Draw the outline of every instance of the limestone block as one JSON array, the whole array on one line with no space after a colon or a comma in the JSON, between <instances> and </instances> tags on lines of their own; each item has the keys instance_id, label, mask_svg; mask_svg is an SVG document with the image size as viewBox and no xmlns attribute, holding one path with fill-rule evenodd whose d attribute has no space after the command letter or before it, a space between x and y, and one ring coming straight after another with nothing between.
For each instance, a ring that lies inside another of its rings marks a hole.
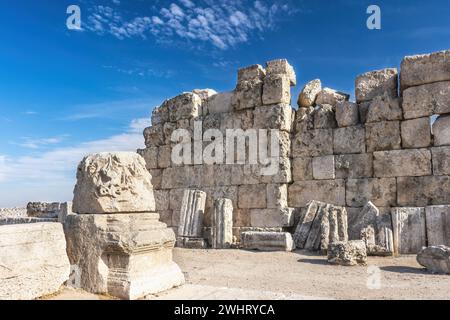
<instances>
[{"instance_id":1,"label":"limestone block","mask_svg":"<svg viewBox=\"0 0 450 320\"><path fill-rule=\"evenodd\" d=\"M161 189L162 185L162 178L163 170L159 169L150 169L148 170L151 176L151 180L152 184L155 189Z\"/></svg>"},{"instance_id":2,"label":"limestone block","mask_svg":"<svg viewBox=\"0 0 450 320\"><path fill-rule=\"evenodd\" d=\"M365 130L363 126L350 126L352 127L339 128L334 130L333 141L333 145L334 153L337 154L366 153Z\"/></svg>"},{"instance_id":3,"label":"limestone block","mask_svg":"<svg viewBox=\"0 0 450 320\"><path fill-rule=\"evenodd\" d=\"M401 64L401 70L400 81L402 90L412 86L415 86L442 81L446 81L450 80L450 61L449 57L450 51L446 51L434 52L435 53L420 55L408 56L404 58Z\"/></svg>"},{"instance_id":4,"label":"limestone block","mask_svg":"<svg viewBox=\"0 0 450 320\"><path fill-rule=\"evenodd\" d=\"M298 106L301 108L306 108L314 105L318 94L321 92L322 88L321 82L318 78L307 83L299 95L298 100Z\"/></svg>"},{"instance_id":5,"label":"limestone block","mask_svg":"<svg viewBox=\"0 0 450 320\"><path fill-rule=\"evenodd\" d=\"M180 120L194 118L200 116L202 113L201 104L202 106L202 100L200 96L194 93L190 92L188 93L184 93L180 95L165 101L164 104L167 105L169 112L169 119L172 123Z\"/></svg>"},{"instance_id":6,"label":"limestone block","mask_svg":"<svg viewBox=\"0 0 450 320\"><path fill-rule=\"evenodd\" d=\"M317 201L313 200L313 201L309 202L306 207L302 208L299 222L294 233L293 237L295 244L298 249L303 249L305 246L314 221L319 208L323 204Z\"/></svg>"},{"instance_id":7,"label":"limestone block","mask_svg":"<svg viewBox=\"0 0 450 320\"><path fill-rule=\"evenodd\" d=\"M286 75L290 81L290 83L291 87L296 85L296 75L294 69L288 62L286 59L276 59L278 60L274 60L267 62L266 71L266 75L270 77L270 76L275 75Z\"/></svg>"},{"instance_id":8,"label":"limestone block","mask_svg":"<svg viewBox=\"0 0 450 320\"><path fill-rule=\"evenodd\" d=\"M433 171L434 175L450 175L450 147L438 147L430 149L432 153Z\"/></svg>"},{"instance_id":9,"label":"limestone block","mask_svg":"<svg viewBox=\"0 0 450 320\"><path fill-rule=\"evenodd\" d=\"M431 246L443 245L450 246L450 206L446 205L442 205L440 206L429 206L425 208L426 220L427 235L428 245Z\"/></svg>"},{"instance_id":10,"label":"limestone block","mask_svg":"<svg viewBox=\"0 0 450 320\"><path fill-rule=\"evenodd\" d=\"M163 103L162 105L153 109L151 119L152 125L161 125L169 121L169 110L168 105L167 103Z\"/></svg>"},{"instance_id":11,"label":"limestone block","mask_svg":"<svg viewBox=\"0 0 450 320\"><path fill-rule=\"evenodd\" d=\"M367 202L371 201L375 205L381 207L396 206L396 195L397 191L396 180L395 178L366 178L364 179L348 179L346 185L346 197L347 205L351 207L361 207L365 206Z\"/></svg>"},{"instance_id":12,"label":"limestone block","mask_svg":"<svg viewBox=\"0 0 450 320\"><path fill-rule=\"evenodd\" d=\"M369 201L360 211L355 214L351 214L349 217L349 239L354 240L358 240L362 238L360 236L362 231L366 228L370 226L375 229L377 218L380 214L378 209L373 203ZM375 237L375 231L374 234Z\"/></svg>"},{"instance_id":13,"label":"limestone block","mask_svg":"<svg viewBox=\"0 0 450 320\"><path fill-rule=\"evenodd\" d=\"M254 115L252 110L246 110L236 111L236 110L232 113L231 118L232 124L232 128L245 130L250 129L254 127ZM224 129L224 128L229 129L228 124L227 124L226 128L224 123L222 123L221 128ZM225 119L225 121L229 121L229 119Z\"/></svg>"},{"instance_id":14,"label":"limestone block","mask_svg":"<svg viewBox=\"0 0 450 320\"><path fill-rule=\"evenodd\" d=\"M220 199L216 199L214 203L214 212L212 224L212 247L215 249L221 249L230 248L233 242L233 205L231 200L222 198Z\"/></svg>"},{"instance_id":15,"label":"limestone block","mask_svg":"<svg viewBox=\"0 0 450 320\"><path fill-rule=\"evenodd\" d=\"M290 158L284 157L277 158L272 158L268 159L270 164L266 165L258 165L258 172L262 183L271 184L284 184L292 182L292 170Z\"/></svg>"},{"instance_id":16,"label":"limestone block","mask_svg":"<svg viewBox=\"0 0 450 320\"><path fill-rule=\"evenodd\" d=\"M289 227L293 226L294 212L293 208L278 208L274 209L250 209L250 225L253 227L263 228L280 227Z\"/></svg>"},{"instance_id":17,"label":"limestone block","mask_svg":"<svg viewBox=\"0 0 450 320\"><path fill-rule=\"evenodd\" d=\"M314 129L325 129L336 128L337 126L335 114L335 109L333 106L326 104L322 105L318 105L315 109L313 115L314 113Z\"/></svg>"},{"instance_id":18,"label":"limestone block","mask_svg":"<svg viewBox=\"0 0 450 320\"><path fill-rule=\"evenodd\" d=\"M263 81L259 80L253 80L249 81L243 81L238 83L234 92L232 99L232 105L234 110L238 110L251 109L262 105Z\"/></svg>"},{"instance_id":19,"label":"limestone block","mask_svg":"<svg viewBox=\"0 0 450 320\"><path fill-rule=\"evenodd\" d=\"M450 176L425 176L423 177L401 177L397 178L398 202L398 206L424 206L431 205L450 204L450 194L448 190L450 190Z\"/></svg>"},{"instance_id":20,"label":"limestone block","mask_svg":"<svg viewBox=\"0 0 450 320\"><path fill-rule=\"evenodd\" d=\"M371 255L382 256L392 256L394 253L393 230L392 225L392 220L390 212L389 214L383 214L377 217L375 238L376 242L375 247L371 248L370 253Z\"/></svg>"},{"instance_id":21,"label":"limestone block","mask_svg":"<svg viewBox=\"0 0 450 320\"><path fill-rule=\"evenodd\" d=\"M424 267L431 272L436 273L450 274L450 247L439 245L441 246L433 246L424 248L418 253L417 258L418 263Z\"/></svg>"},{"instance_id":22,"label":"limestone block","mask_svg":"<svg viewBox=\"0 0 450 320\"><path fill-rule=\"evenodd\" d=\"M177 129L177 123L171 122L167 122L163 124L162 131L163 129L164 144L169 145L178 141L172 141L172 136L173 132Z\"/></svg>"},{"instance_id":23,"label":"limestone block","mask_svg":"<svg viewBox=\"0 0 450 320\"><path fill-rule=\"evenodd\" d=\"M233 111L232 104L232 99L233 93L231 92L222 92L224 93L219 93L209 97L206 103L206 107L204 107L204 111L205 109L207 110L207 114L212 114L229 113Z\"/></svg>"},{"instance_id":24,"label":"limestone block","mask_svg":"<svg viewBox=\"0 0 450 320\"><path fill-rule=\"evenodd\" d=\"M63 209L63 204L61 203L55 202L51 203L43 202L29 202L27 205L27 216L29 217L46 218L58 218L59 215Z\"/></svg>"},{"instance_id":25,"label":"limestone block","mask_svg":"<svg viewBox=\"0 0 450 320\"><path fill-rule=\"evenodd\" d=\"M316 218L313 223L311 230L305 245L305 249L312 250L319 250L323 253L327 252L329 244L332 243L342 241L348 241L348 236L347 213L345 208L323 203L320 204Z\"/></svg>"},{"instance_id":26,"label":"limestone block","mask_svg":"<svg viewBox=\"0 0 450 320\"><path fill-rule=\"evenodd\" d=\"M246 165L231 165L231 177L232 185L241 185L245 184L249 185L258 184L262 183L262 177L260 173L260 169L259 165L244 164Z\"/></svg>"},{"instance_id":27,"label":"limestone block","mask_svg":"<svg viewBox=\"0 0 450 320\"><path fill-rule=\"evenodd\" d=\"M215 199L225 198L232 200L233 210L233 217L235 226L240 226L240 223L248 227L249 223L249 209L238 209L238 186L217 186L216 187L202 188L203 191L206 192L206 200L204 222L204 226L209 227L213 217L214 213L214 203ZM243 211L247 210L247 212Z\"/></svg>"},{"instance_id":28,"label":"limestone block","mask_svg":"<svg viewBox=\"0 0 450 320\"><path fill-rule=\"evenodd\" d=\"M296 181L313 180L312 158L310 157L299 157L301 158L296 158L292 159L293 173L293 180Z\"/></svg>"},{"instance_id":29,"label":"limestone block","mask_svg":"<svg viewBox=\"0 0 450 320\"><path fill-rule=\"evenodd\" d=\"M366 265L367 263L367 254L366 247L364 241L360 240L353 240L355 241L341 242L337 242L329 244L328 253L328 262L332 264L347 266Z\"/></svg>"},{"instance_id":30,"label":"limestone block","mask_svg":"<svg viewBox=\"0 0 450 320\"><path fill-rule=\"evenodd\" d=\"M400 149L401 147L400 125L400 121L384 121L386 122L368 123L365 125L366 131L366 136L367 152Z\"/></svg>"},{"instance_id":31,"label":"limestone block","mask_svg":"<svg viewBox=\"0 0 450 320\"><path fill-rule=\"evenodd\" d=\"M231 173L233 165L221 164L219 165L201 165L202 178L202 182L200 186L205 187L224 186L231 185Z\"/></svg>"},{"instance_id":32,"label":"limestone block","mask_svg":"<svg viewBox=\"0 0 450 320\"><path fill-rule=\"evenodd\" d=\"M287 197L288 191L287 184L268 184L267 187L267 208L271 209L282 208L288 207L287 201Z\"/></svg>"},{"instance_id":33,"label":"limestone block","mask_svg":"<svg viewBox=\"0 0 450 320\"><path fill-rule=\"evenodd\" d=\"M358 105L355 103L347 101L343 101L336 104L336 110L335 114L337 123L339 127L343 127L354 126L358 124L359 122L359 112Z\"/></svg>"},{"instance_id":34,"label":"limestone block","mask_svg":"<svg viewBox=\"0 0 450 320\"><path fill-rule=\"evenodd\" d=\"M70 266L66 251L66 242L65 237L61 223L31 223L29 224L21 224L0 226L0 300L29 300L34 299L57 292L70 275Z\"/></svg>"},{"instance_id":35,"label":"limestone block","mask_svg":"<svg viewBox=\"0 0 450 320\"><path fill-rule=\"evenodd\" d=\"M75 269L75 283L88 292L103 294L107 294L124 299L136 299L170 289L175 286L184 285L184 277L180 269L172 260L172 251L175 241L175 236L172 229L168 228L165 224L158 221L159 215L152 213L139 213L135 214L73 215L69 216L64 227L67 240L67 253L71 264Z\"/></svg>"},{"instance_id":36,"label":"limestone block","mask_svg":"<svg viewBox=\"0 0 450 320\"><path fill-rule=\"evenodd\" d=\"M432 127L432 130L434 138L434 146L439 146L450 145L450 115L448 116L441 116L437 118Z\"/></svg>"},{"instance_id":37,"label":"limestone block","mask_svg":"<svg viewBox=\"0 0 450 320\"><path fill-rule=\"evenodd\" d=\"M318 94L316 100L316 104L319 105L328 104L334 106L339 102L344 101L348 101L349 99L349 95L329 88L323 88Z\"/></svg>"},{"instance_id":38,"label":"limestone block","mask_svg":"<svg viewBox=\"0 0 450 320\"><path fill-rule=\"evenodd\" d=\"M359 118L361 123L366 123L367 119L367 115L370 107L371 101L367 101L369 102L362 102L358 104Z\"/></svg>"},{"instance_id":39,"label":"limestone block","mask_svg":"<svg viewBox=\"0 0 450 320\"><path fill-rule=\"evenodd\" d=\"M158 212L160 215L160 221L164 223L169 226L172 226L173 218L173 210L159 210Z\"/></svg>"},{"instance_id":40,"label":"limestone block","mask_svg":"<svg viewBox=\"0 0 450 320\"><path fill-rule=\"evenodd\" d=\"M172 148L170 145L167 145L159 147L158 154L158 168L166 168L170 167L172 163L171 160L172 152Z\"/></svg>"},{"instance_id":41,"label":"limestone block","mask_svg":"<svg viewBox=\"0 0 450 320\"><path fill-rule=\"evenodd\" d=\"M443 82L440 82L413 87L406 89L403 93L403 103L402 105L405 119L409 119L430 116L434 114L443 114L450 113L450 81Z\"/></svg>"},{"instance_id":42,"label":"limestone block","mask_svg":"<svg viewBox=\"0 0 450 320\"><path fill-rule=\"evenodd\" d=\"M313 107L300 107L297 111L295 115L294 124L294 128L296 133L305 132L305 131L314 129L314 114L315 108Z\"/></svg>"},{"instance_id":43,"label":"limestone block","mask_svg":"<svg viewBox=\"0 0 450 320\"><path fill-rule=\"evenodd\" d=\"M292 130L292 122L293 110L291 106L287 104L276 104L276 105L257 107L254 111L254 129L276 129L289 132Z\"/></svg>"},{"instance_id":44,"label":"limestone block","mask_svg":"<svg viewBox=\"0 0 450 320\"><path fill-rule=\"evenodd\" d=\"M154 194L156 206L156 211L158 212L162 211L170 209L169 208L170 198L169 194L169 190L154 190Z\"/></svg>"},{"instance_id":45,"label":"limestone block","mask_svg":"<svg viewBox=\"0 0 450 320\"><path fill-rule=\"evenodd\" d=\"M264 105L281 104L291 104L290 79L285 75L270 75L265 78L263 87L263 91L262 100Z\"/></svg>"},{"instance_id":46,"label":"limestone block","mask_svg":"<svg viewBox=\"0 0 450 320\"><path fill-rule=\"evenodd\" d=\"M241 243L243 248L250 250L273 251L293 251L295 248L292 238L291 234L286 232L259 232L250 231L246 232L241 232Z\"/></svg>"},{"instance_id":47,"label":"limestone block","mask_svg":"<svg viewBox=\"0 0 450 320\"><path fill-rule=\"evenodd\" d=\"M158 167L158 152L159 148L157 147L148 147L150 148L143 149L139 149L138 148L137 153L144 158L146 165L147 170L153 169L157 169Z\"/></svg>"},{"instance_id":48,"label":"limestone block","mask_svg":"<svg viewBox=\"0 0 450 320\"><path fill-rule=\"evenodd\" d=\"M402 109L398 98L392 98L386 91L384 94L376 97L373 100L370 104L366 118L367 123L386 121L402 120Z\"/></svg>"},{"instance_id":49,"label":"limestone block","mask_svg":"<svg viewBox=\"0 0 450 320\"><path fill-rule=\"evenodd\" d=\"M394 247L394 252L397 254L417 254L426 244L426 235L425 212L424 208L411 208L403 207L401 208L393 208L391 213L393 225Z\"/></svg>"},{"instance_id":50,"label":"limestone block","mask_svg":"<svg viewBox=\"0 0 450 320\"><path fill-rule=\"evenodd\" d=\"M235 209L233 213L234 213L233 218L233 226L236 227L246 227L250 226L251 222L250 221L250 209Z\"/></svg>"},{"instance_id":51,"label":"limestone block","mask_svg":"<svg viewBox=\"0 0 450 320\"><path fill-rule=\"evenodd\" d=\"M409 120L401 122L401 126L402 148L423 148L431 146L431 130L430 119L427 117L424 118L421 118Z\"/></svg>"},{"instance_id":52,"label":"limestone block","mask_svg":"<svg viewBox=\"0 0 450 320\"><path fill-rule=\"evenodd\" d=\"M163 125L159 124L160 125L154 125L150 127L144 129L143 135L144 135L145 142L145 146L148 148L153 147L157 147L163 145L165 142L164 132L163 129Z\"/></svg>"},{"instance_id":53,"label":"limestone block","mask_svg":"<svg viewBox=\"0 0 450 320\"><path fill-rule=\"evenodd\" d=\"M201 166L185 166L183 167L173 167L164 169L162 175L162 189L184 188L195 187L200 187L202 183L202 175Z\"/></svg>"},{"instance_id":54,"label":"limestone block","mask_svg":"<svg viewBox=\"0 0 450 320\"><path fill-rule=\"evenodd\" d=\"M85 157L78 166L77 173L77 183L74 190L73 211L80 214L91 213L95 214L129 212L155 212L155 204L151 176L145 167L145 162L143 158L136 153L130 152L118 152L116 153L103 153L95 154Z\"/></svg>"},{"instance_id":55,"label":"limestone block","mask_svg":"<svg viewBox=\"0 0 450 320\"><path fill-rule=\"evenodd\" d=\"M179 247L190 249L206 249L207 247L207 242L205 238L201 238L183 237L177 237L176 246Z\"/></svg>"},{"instance_id":56,"label":"limestone block","mask_svg":"<svg viewBox=\"0 0 450 320\"><path fill-rule=\"evenodd\" d=\"M316 180L314 181L296 181L288 187L288 199L289 207L299 208L307 206L310 201L315 200L337 205L345 206L345 180Z\"/></svg>"},{"instance_id":57,"label":"limestone block","mask_svg":"<svg viewBox=\"0 0 450 320\"><path fill-rule=\"evenodd\" d=\"M238 197L238 207L242 209L251 208L258 208L262 209L267 207L266 192L266 185L243 185L239 186Z\"/></svg>"},{"instance_id":58,"label":"limestone block","mask_svg":"<svg viewBox=\"0 0 450 320\"><path fill-rule=\"evenodd\" d=\"M314 179L320 180L335 179L335 159L333 155L329 155L331 156L316 157L312 159L313 175Z\"/></svg>"},{"instance_id":59,"label":"limestone block","mask_svg":"<svg viewBox=\"0 0 450 320\"><path fill-rule=\"evenodd\" d=\"M426 176L432 174L431 163L431 152L427 149L410 149L406 150L399 150L375 152L373 153L374 159L374 173L375 177L391 177L414 176Z\"/></svg>"},{"instance_id":60,"label":"limestone block","mask_svg":"<svg viewBox=\"0 0 450 320\"><path fill-rule=\"evenodd\" d=\"M259 80L263 80L266 74L266 72L262 66L255 64L257 65L253 65L239 69L238 72L238 81L239 83L244 81Z\"/></svg>"},{"instance_id":61,"label":"limestone block","mask_svg":"<svg viewBox=\"0 0 450 320\"><path fill-rule=\"evenodd\" d=\"M212 96L217 94L217 92L213 89L205 88L207 89L196 89L192 90L192 93L196 94L201 98L202 102L202 104L206 102Z\"/></svg>"},{"instance_id":62,"label":"limestone block","mask_svg":"<svg viewBox=\"0 0 450 320\"><path fill-rule=\"evenodd\" d=\"M369 101L373 99L378 96L382 95L386 93L391 97L396 98L398 95L397 91L398 89L398 73L396 68L388 68L385 69L368 72L358 76L356 79L356 91L355 93L357 102Z\"/></svg>"},{"instance_id":63,"label":"limestone block","mask_svg":"<svg viewBox=\"0 0 450 320\"><path fill-rule=\"evenodd\" d=\"M198 238L202 237L203 222L205 210L206 200L206 193L202 191L198 190L186 190L184 193L183 199L180 211L180 223L178 231L178 235L182 237Z\"/></svg>"},{"instance_id":64,"label":"limestone block","mask_svg":"<svg viewBox=\"0 0 450 320\"><path fill-rule=\"evenodd\" d=\"M335 156L336 178L340 179L344 179L348 178L352 179L356 178L373 177L373 156L370 152L366 154L357 154L339 155Z\"/></svg>"},{"instance_id":65,"label":"limestone block","mask_svg":"<svg viewBox=\"0 0 450 320\"><path fill-rule=\"evenodd\" d=\"M333 129L317 129L315 130L311 130L304 132L300 132L295 135L292 144L292 153L293 157L313 157L320 156L329 155L333 154Z\"/></svg>"}]
</instances>

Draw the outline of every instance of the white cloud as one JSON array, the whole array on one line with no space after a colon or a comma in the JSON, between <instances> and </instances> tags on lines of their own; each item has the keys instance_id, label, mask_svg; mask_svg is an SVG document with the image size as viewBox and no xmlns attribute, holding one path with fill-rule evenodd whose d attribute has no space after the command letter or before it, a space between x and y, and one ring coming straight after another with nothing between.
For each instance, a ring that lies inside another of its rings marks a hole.
<instances>
[{"instance_id":1,"label":"white cloud","mask_svg":"<svg viewBox=\"0 0 450 320\"><path fill-rule=\"evenodd\" d=\"M227 0L219 2L208 0L200 1L196 4L189 0L178 0L178 4L174 2L167 7L159 8L149 16L141 16L129 18L124 18L121 13L107 6L95 6L88 18L88 29L102 35L108 33L120 39L135 37L145 38L149 35L153 35L157 40L165 43L178 40L205 42L224 50L242 43L246 42L253 36L274 28L279 18L285 16L291 12L291 8L284 2L289 0L276 0L264 2L257 0L250 4L239 0Z\"/></svg>"},{"instance_id":2,"label":"white cloud","mask_svg":"<svg viewBox=\"0 0 450 320\"><path fill-rule=\"evenodd\" d=\"M53 145L58 144L63 141L66 136L67 135L62 135L60 136L59 136L44 138L21 137L21 141L13 143L13 144L18 145L25 148L34 149L38 149L45 146Z\"/></svg>"},{"instance_id":3,"label":"white cloud","mask_svg":"<svg viewBox=\"0 0 450 320\"><path fill-rule=\"evenodd\" d=\"M150 126L150 118L134 119L125 132L108 138L85 142L74 146L58 148L45 152L38 156L24 156L16 158L0 155L0 207L23 205L32 200L53 201L66 201L71 199L72 191L75 181L76 167L83 157L91 153L112 151L136 151L136 149L145 147L142 132L145 127Z\"/></svg>"}]
</instances>

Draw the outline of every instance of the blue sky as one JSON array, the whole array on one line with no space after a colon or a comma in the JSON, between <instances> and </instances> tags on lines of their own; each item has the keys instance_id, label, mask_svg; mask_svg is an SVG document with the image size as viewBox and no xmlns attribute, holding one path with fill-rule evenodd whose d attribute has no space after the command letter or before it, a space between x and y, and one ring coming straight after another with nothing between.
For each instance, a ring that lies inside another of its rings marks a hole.
<instances>
[{"instance_id":1,"label":"blue sky","mask_svg":"<svg viewBox=\"0 0 450 320\"><path fill-rule=\"evenodd\" d=\"M71 200L77 164L85 154L98 151L133 150L143 146L142 129L149 124L151 110L166 98L197 88L212 88L220 92L234 89L237 68L278 58L287 58L297 72L298 86L294 89L295 95L307 81L319 77L326 86L353 93L355 76L366 71L388 67L398 67L403 56L450 49L450 4L448 0L372 1L346 0L324 1L276 0L252 0L198 1L188 0L154 1L136 0L72 1L58 0L0 1L1 40L0 61L0 207L25 205L30 200L61 201ZM66 28L66 8L73 3L81 8L82 31L71 31ZM382 30L366 29L366 9L371 4L379 5L382 13Z\"/></svg>"}]
</instances>

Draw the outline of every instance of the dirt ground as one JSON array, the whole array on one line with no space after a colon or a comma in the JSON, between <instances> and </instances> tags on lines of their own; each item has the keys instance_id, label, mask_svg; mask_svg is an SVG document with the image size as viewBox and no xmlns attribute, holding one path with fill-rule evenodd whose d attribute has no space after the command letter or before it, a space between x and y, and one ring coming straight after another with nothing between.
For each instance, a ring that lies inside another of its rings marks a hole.
<instances>
[{"instance_id":1,"label":"dirt ground","mask_svg":"<svg viewBox=\"0 0 450 320\"><path fill-rule=\"evenodd\" d=\"M369 257L368 267L346 267L329 265L325 257L313 255L303 251L289 252L265 252L234 250L194 250L175 248L174 259L185 274L187 285L147 298L149 299L184 299L188 300L213 299L344 299L450 299L450 276L430 274L417 263L414 256L405 256L394 258ZM80 292L63 290L60 294L56 295L51 299L97 299L101 297Z\"/></svg>"}]
</instances>

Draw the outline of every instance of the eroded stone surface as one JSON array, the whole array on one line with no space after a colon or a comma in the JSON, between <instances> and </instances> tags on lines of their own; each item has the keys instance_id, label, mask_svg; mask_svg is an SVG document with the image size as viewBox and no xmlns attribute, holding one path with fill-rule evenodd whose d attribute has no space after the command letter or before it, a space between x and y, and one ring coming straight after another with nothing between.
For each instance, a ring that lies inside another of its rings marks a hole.
<instances>
[{"instance_id":1,"label":"eroded stone surface","mask_svg":"<svg viewBox=\"0 0 450 320\"><path fill-rule=\"evenodd\" d=\"M367 123L365 128L366 130L366 134L367 152L400 149L401 148L400 121L383 121L385 122Z\"/></svg>"},{"instance_id":2,"label":"eroded stone surface","mask_svg":"<svg viewBox=\"0 0 450 320\"><path fill-rule=\"evenodd\" d=\"M402 148L423 148L431 146L431 129L430 118L426 117L401 122L401 126Z\"/></svg>"},{"instance_id":3,"label":"eroded stone surface","mask_svg":"<svg viewBox=\"0 0 450 320\"><path fill-rule=\"evenodd\" d=\"M373 100L370 104L366 118L366 122L368 123L384 121L389 121L402 120L402 109L398 98L392 98L386 91L384 94L376 97Z\"/></svg>"},{"instance_id":4,"label":"eroded stone surface","mask_svg":"<svg viewBox=\"0 0 450 320\"><path fill-rule=\"evenodd\" d=\"M433 114L443 114L450 113L450 81L446 81L444 82L439 82L408 88L403 93L403 103L402 105L405 119L409 119L430 116Z\"/></svg>"},{"instance_id":5,"label":"eroded stone surface","mask_svg":"<svg viewBox=\"0 0 450 320\"><path fill-rule=\"evenodd\" d=\"M439 245L441 246L431 246L423 249L418 253L417 258L418 263L424 267L428 270L434 273L439 273L450 274L450 247Z\"/></svg>"},{"instance_id":6,"label":"eroded stone surface","mask_svg":"<svg viewBox=\"0 0 450 320\"><path fill-rule=\"evenodd\" d=\"M359 122L359 112L358 105L355 103L347 101L342 101L344 102L338 102L336 106L336 120L339 127L343 127L354 126L358 124Z\"/></svg>"},{"instance_id":7,"label":"eroded stone surface","mask_svg":"<svg viewBox=\"0 0 450 320\"><path fill-rule=\"evenodd\" d=\"M442 205L440 206L429 206L425 208L427 235L428 245L431 246L443 245L450 246L450 205Z\"/></svg>"},{"instance_id":8,"label":"eroded stone surface","mask_svg":"<svg viewBox=\"0 0 450 320\"><path fill-rule=\"evenodd\" d=\"M222 199L215 200L214 205L214 212L212 224L213 228L212 231L212 247L216 249L221 249L230 248L233 242L233 205L231 199Z\"/></svg>"},{"instance_id":9,"label":"eroded stone surface","mask_svg":"<svg viewBox=\"0 0 450 320\"><path fill-rule=\"evenodd\" d=\"M326 104L334 106L339 102L349 100L349 95L329 88L323 88L318 94L316 100L316 104L318 105L322 105Z\"/></svg>"},{"instance_id":10,"label":"eroded stone surface","mask_svg":"<svg viewBox=\"0 0 450 320\"><path fill-rule=\"evenodd\" d=\"M304 108L309 107L314 105L318 94L321 92L322 88L321 82L318 78L307 83L303 89L302 90L298 98L298 106Z\"/></svg>"},{"instance_id":11,"label":"eroded stone surface","mask_svg":"<svg viewBox=\"0 0 450 320\"><path fill-rule=\"evenodd\" d=\"M397 91L398 87L398 73L396 68L388 68L385 69L368 72L358 76L356 79L356 93L355 93L357 102L369 101L373 99L378 96L382 95L386 93L391 97L396 98L398 95Z\"/></svg>"},{"instance_id":12,"label":"eroded stone surface","mask_svg":"<svg viewBox=\"0 0 450 320\"><path fill-rule=\"evenodd\" d=\"M414 176L426 176L432 174L431 163L431 152L427 149L411 149L409 150L398 150L388 151L374 152L374 173L375 177L391 177Z\"/></svg>"},{"instance_id":13,"label":"eroded stone surface","mask_svg":"<svg viewBox=\"0 0 450 320\"><path fill-rule=\"evenodd\" d=\"M441 116L437 118L432 127L432 131L434 136L434 146L439 146L450 145L450 115L446 115L448 116Z\"/></svg>"},{"instance_id":14,"label":"eroded stone surface","mask_svg":"<svg viewBox=\"0 0 450 320\"><path fill-rule=\"evenodd\" d=\"M290 233L284 232L268 232L248 231L241 234L241 243L243 248L252 250L271 251L291 251L295 249L295 246Z\"/></svg>"},{"instance_id":15,"label":"eroded stone surface","mask_svg":"<svg viewBox=\"0 0 450 320\"><path fill-rule=\"evenodd\" d=\"M391 213L392 215L394 244L394 252L398 254L417 254L426 244L426 235L425 212L424 208L410 208L404 207L402 208L393 208Z\"/></svg>"},{"instance_id":16,"label":"eroded stone surface","mask_svg":"<svg viewBox=\"0 0 450 320\"><path fill-rule=\"evenodd\" d=\"M342 242L337 242L329 244L328 255L328 262L332 264L347 266L366 265L367 263L367 254L365 242L361 240L352 240L354 241Z\"/></svg>"}]
</instances>

